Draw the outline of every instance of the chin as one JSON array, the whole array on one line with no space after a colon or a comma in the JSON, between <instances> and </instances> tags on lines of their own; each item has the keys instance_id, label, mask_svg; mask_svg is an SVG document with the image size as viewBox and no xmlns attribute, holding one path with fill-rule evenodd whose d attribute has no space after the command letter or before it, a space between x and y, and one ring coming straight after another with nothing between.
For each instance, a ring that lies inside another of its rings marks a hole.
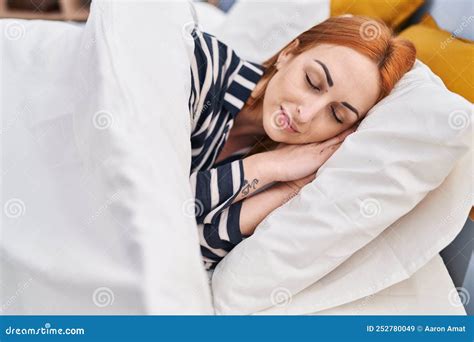
<instances>
[{"instance_id":1,"label":"chin","mask_svg":"<svg viewBox=\"0 0 474 342\"><path fill-rule=\"evenodd\" d=\"M265 123L264 125L264 129L267 136L272 140L276 142L283 143L292 144L291 139L286 132L280 129L274 127L270 124L266 125Z\"/></svg>"}]
</instances>

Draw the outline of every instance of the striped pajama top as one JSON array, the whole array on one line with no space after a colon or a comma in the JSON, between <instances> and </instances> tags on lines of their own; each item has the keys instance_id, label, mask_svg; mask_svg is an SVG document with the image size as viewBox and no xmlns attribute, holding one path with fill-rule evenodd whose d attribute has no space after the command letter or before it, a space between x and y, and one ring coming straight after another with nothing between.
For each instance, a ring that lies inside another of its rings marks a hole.
<instances>
[{"instance_id":1,"label":"striped pajama top","mask_svg":"<svg viewBox=\"0 0 474 342\"><path fill-rule=\"evenodd\" d=\"M232 204L233 199L238 195L244 184L243 162L234 155L216 164L215 162L226 141L235 119L263 74L264 68L259 65L239 58L234 51L211 35L194 28L192 34L194 41L194 50L191 56L191 91L188 104L191 118L191 135L192 157L190 175L190 181L195 201L195 213L204 265L207 270L214 269L217 264L231 249L245 238L240 231L240 213L242 201Z\"/></svg>"}]
</instances>

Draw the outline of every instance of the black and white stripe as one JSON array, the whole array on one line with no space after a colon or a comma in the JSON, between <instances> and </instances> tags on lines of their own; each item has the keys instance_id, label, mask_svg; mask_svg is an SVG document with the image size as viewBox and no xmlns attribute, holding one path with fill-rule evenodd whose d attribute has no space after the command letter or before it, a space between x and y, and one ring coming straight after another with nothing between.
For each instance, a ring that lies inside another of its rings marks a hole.
<instances>
[{"instance_id":1,"label":"black and white stripe","mask_svg":"<svg viewBox=\"0 0 474 342\"><path fill-rule=\"evenodd\" d=\"M206 269L214 268L218 262L237 244L245 237L241 236L239 219L242 202L230 205L241 189L244 181L243 164L241 158L230 162L222 161L216 166L215 162L226 141L235 119L263 74L263 66L240 59L234 51L211 35L194 28L192 34L194 41L194 51L191 63L191 92L188 103L192 122L191 144L192 148L192 157L190 182L196 201L196 219L198 226L201 249Z\"/></svg>"}]
</instances>

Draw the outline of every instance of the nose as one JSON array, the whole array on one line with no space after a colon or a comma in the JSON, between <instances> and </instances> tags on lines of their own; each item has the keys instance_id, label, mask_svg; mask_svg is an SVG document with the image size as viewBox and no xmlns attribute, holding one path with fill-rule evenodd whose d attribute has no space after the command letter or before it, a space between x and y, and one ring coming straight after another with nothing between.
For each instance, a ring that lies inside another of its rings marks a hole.
<instances>
[{"instance_id":1,"label":"nose","mask_svg":"<svg viewBox=\"0 0 474 342\"><path fill-rule=\"evenodd\" d=\"M324 108L328 105L327 101L321 98L315 100L314 97L309 100L301 102L297 107L295 120L302 124L310 122L317 116L322 114Z\"/></svg>"}]
</instances>

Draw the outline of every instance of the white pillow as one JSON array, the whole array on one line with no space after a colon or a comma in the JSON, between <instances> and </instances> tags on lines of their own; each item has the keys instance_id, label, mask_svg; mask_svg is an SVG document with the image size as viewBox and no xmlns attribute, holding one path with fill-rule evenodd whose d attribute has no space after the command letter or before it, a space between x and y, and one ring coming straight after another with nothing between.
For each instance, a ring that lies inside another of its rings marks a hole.
<instances>
[{"instance_id":1,"label":"white pillow","mask_svg":"<svg viewBox=\"0 0 474 342\"><path fill-rule=\"evenodd\" d=\"M471 190L468 186L471 170L464 169L462 188L457 183L456 193L464 195L457 199L455 212L444 211L439 201L452 201L448 194L436 194L436 204L420 203L427 194L439 187L462 156L471 157L472 147L471 115L472 105L460 96L448 91L439 79L423 64L417 61L413 69L404 76L389 96L376 105L362 122L356 132L347 138L341 147L318 171L316 179L289 202L271 213L257 228L254 234L235 247L215 269L212 281L216 312L220 314L247 314L273 307L265 312L302 313L313 312L369 295L408 277L454 239L461 228L471 205ZM283 296L287 300L310 285L320 289L312 296L307 294L304 301L295 301L295 305L278 305ZM354 254L355 261L334 276L330 272ZM409 214L417 215L418 221L408 220L396 221ZM390 224L393 228L380 240L376 239ZM337 282L338 293L326 290ZM473 165L464 160L463 167ZM437 209L433 213L425 208ZM320 294L332 295L328 299ZM376 238L375 243L366 245Z\"/></svg>"}]
</instances>

